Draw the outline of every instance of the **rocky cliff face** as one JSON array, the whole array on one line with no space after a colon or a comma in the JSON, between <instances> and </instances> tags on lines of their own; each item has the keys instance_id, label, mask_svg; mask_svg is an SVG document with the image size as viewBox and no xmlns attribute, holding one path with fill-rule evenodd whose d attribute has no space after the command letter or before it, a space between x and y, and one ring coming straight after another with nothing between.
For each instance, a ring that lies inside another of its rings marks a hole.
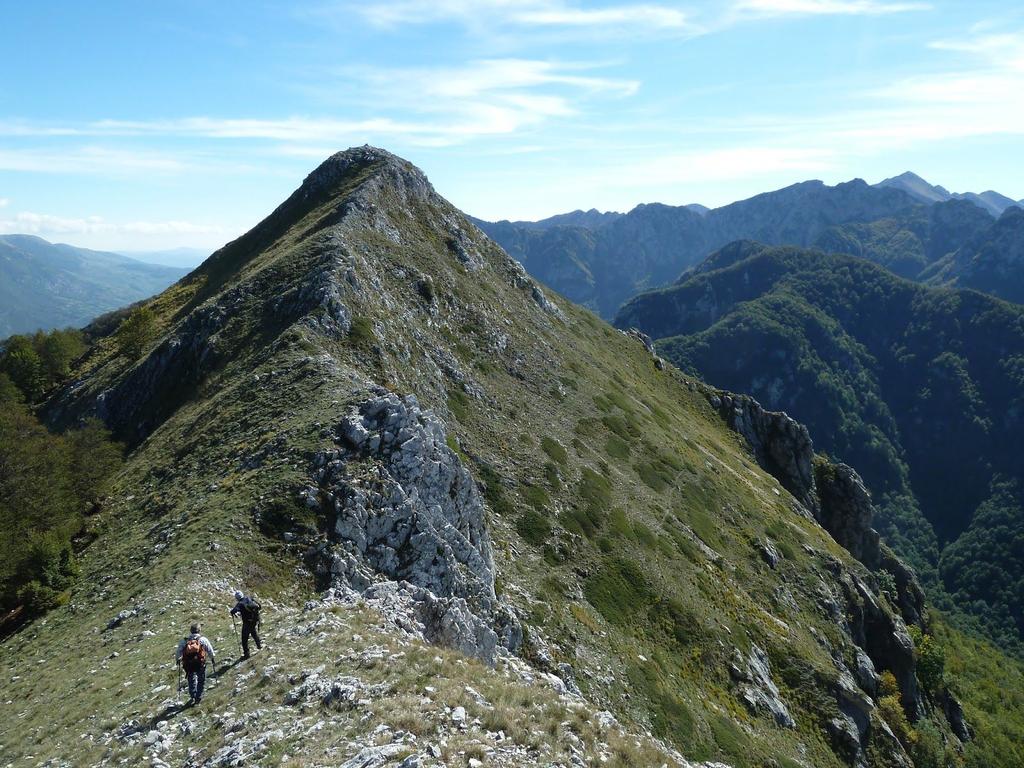
<instances>
[{"instance_id":1,"label":"rocky cliff face","mask_svg":"<svg viewBox=\"0 0 1024 768\"><path fill-rule=\"evenodd\" d=\"M858 756L864 746L877 683L876 670L890 670L898 680L907 714L914 721L926 711L917 679L914 645L907 630L907 623L919 624L925 630L924 595L912 570L881 545L878 533L871 526L874 514L870 496L856 472L849 466L815 456L808 429L783 413L766 411L752 397L708 389L706 396L728 425L743 437L760 466L777 478L804 509L804 513L818 521L832 537L871 572L883 571L891 575L896 585L895 612L886 606L878 585L871 577L843 567L837 560L827 560L826 566L842 589L825 592L822 603L838 618L845 617L844 627L863 654L858 656L856 669L843 668L837 693L843 715L833 728L841 741L849 733L848 744ZM852 683L854 679L860 680L860 689Z\"/></svg>"}]
</instances>

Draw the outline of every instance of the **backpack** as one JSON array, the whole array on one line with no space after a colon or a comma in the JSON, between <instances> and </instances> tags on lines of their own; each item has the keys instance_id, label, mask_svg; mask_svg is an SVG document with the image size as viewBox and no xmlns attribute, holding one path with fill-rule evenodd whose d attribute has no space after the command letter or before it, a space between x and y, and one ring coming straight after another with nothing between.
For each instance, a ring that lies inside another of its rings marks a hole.
<instances>
[{"instance_id":1,"label":"backpack","mask_svg":"<svg viewBox=\"0 0 1024 768\"><path fill-rule=\"evenodd\" d=\"M241 602L240 611L243 621L249 624L254 624L259 623L261 606L255 599L248 597Z\"/></svg>"},{"instance_id":2,"label":"backpack","mask_svg":"<svg viewBox=\"0 0 1024 768\"><path fill-rule=\"evenodd\" d=\"M186 641L181 657L183 666L187 670L195 670L205 666L206 660L206 651L199 639L195 637L190 637Z\"/></svg>"}]
</instances>

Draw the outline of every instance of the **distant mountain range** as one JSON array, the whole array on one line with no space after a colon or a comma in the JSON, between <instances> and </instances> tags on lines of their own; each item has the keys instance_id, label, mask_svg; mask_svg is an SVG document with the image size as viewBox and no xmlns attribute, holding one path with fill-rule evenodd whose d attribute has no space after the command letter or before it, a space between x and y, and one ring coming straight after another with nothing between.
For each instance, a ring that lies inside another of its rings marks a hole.
<instances>
[{"instance_id":1,"label":"distant mountain range","mask_svg":"<svg viewBox=\"0 0 1024 768\"><path fill-rule=\"evenodd\" d=\"M0 239L0 338L35 330L84 325L98 315L124 306L159 292L187 273L189 269L145 263L114 253L90 250L62 244L55 244L31 235L2 235Z\"/></svg>"},{"instance_id":2,"label":"distant mountain range","mask_svg":"<svg viewBox=\"0 0 1024 768\"><path fill-rule=\"evenodd\" d=\"M1001 215L1008 207L1024 205L1024 200L1018 201L991 190L980 193L951 193L942 186L932 185L914 173L907 171L900 175L886 179L876 185L880 187L892 187L902 189L921 201L926 203L941 202L956 199L969 201L996 217Z\"/></svg>"},{"instance_id":3,"label":"distant mountain range","mask_svg":"<svg viewBox=\"0 0 1024 768\"><path fill-rule=\"evenodd\" d=\"M668 284L712 252L732 241L746 239L777 245L817 246L864 256L892 268L900 275L923 281L952 282L985 290L1005 268L989 248L985 265L970 263L993 237L1011 237L1014 218L989 235L995 216L1016 208L1017 202L996 193L952 194L909 173L873 185L857 179L830 187L819 181L804 182L715 209L698 206L639 205L627 214L577 211L536 222L476 222L535 276L571 299L610 319L623 302L640 292Z\"/></svg>"}]
</instances>

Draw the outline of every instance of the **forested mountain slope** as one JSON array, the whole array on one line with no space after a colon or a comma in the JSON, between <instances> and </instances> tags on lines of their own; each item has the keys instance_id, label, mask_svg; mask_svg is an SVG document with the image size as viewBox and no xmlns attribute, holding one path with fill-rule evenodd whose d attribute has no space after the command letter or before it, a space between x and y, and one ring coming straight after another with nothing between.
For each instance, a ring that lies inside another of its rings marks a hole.
<instances>
[{"instance_id":1,"label":"forested mountain slope","mask_svg":"<svg viewBox=\"0 0 1024 768\"><path fill-rule=\"evenodd\" d=\"M823 450L859 468L882 511L882 534L934 581L938 577L953 597L952 607L975 616L992 635L1016 646L1024 629L1020 544L1024 527L1019 484L1024 476L1024 444L1019 440L1024 409L1024 308L972 291L931 288L906 281L867 261L825 252L739 242L722 249L676 286L636 297L618 313L619 327L638 327L656 338L660 354L721 387L751 393L768 407L782 409L808 425Z\"/></svg>"}]
</instances>

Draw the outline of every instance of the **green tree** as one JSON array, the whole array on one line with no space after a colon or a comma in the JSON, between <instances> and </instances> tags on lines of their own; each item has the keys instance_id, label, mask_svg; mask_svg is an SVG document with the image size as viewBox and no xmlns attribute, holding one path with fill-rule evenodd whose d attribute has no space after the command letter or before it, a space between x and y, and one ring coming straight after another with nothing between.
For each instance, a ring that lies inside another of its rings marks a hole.
<instances>
[{"instance_id":1,"label":"green tree","mask_svg":"<svg viewBox=\"0 0 1024 768\"><path fill-rule=\"evenodd\" d=\"M112 440L110 433L99 419L93 418L86 421L81 428L69 433L67 437L71 450L71 469L75 492L78 498L87 504L94 504L107 493L110 478L119 467L123 458L123 447Z\"/></svg>"},{"instance_id":2,"label":"green tree","mask_svg":"<svg viewBox=\"0 0 1024 768\"><path fill-rule=\"evenodd\" d=\"M156 317L151 308L145 306L134 309L121 324L116 335L120 352L133 359L139 358L156 335Z\"/></svg>"},{"instance_id":3,"label":"green tree","mask_svg":"<svg viewBox=\"0 0 1024 768\"><path fill-rule=\"evenodd\" d=\"M110 440L107 432L98 421L88 422L83 429L62 436L51 433L22 405L15 401L0 406L0 531L0 614L21 605L26 616L37 614L63 602L78 571L71 540L82 528L85 512L105 491L108 480L120 465L121 447Z\"/></svg>"},{"instance_id":4,"label":"green tree","mask_svg":"<svg viewBox=\"0 0 1024 768\"><path fill-rule=\"evenodd\" d=\"M65 379L70 372L71 363L86 351L86 346L81 332L75 329L54 330L41 339L37 349L41 359L42 368L48 384L52 385Z\"/></svg>"},{"instance_id":5,"label":"green tree","mask_svg":"<svg viewBox=\"0 0 1024 768\"><path fill-rule=\"evenodd\" d=\"M0 408L13 407L24 402L23 394L6 372L0 372Z\"/></svg>"},{"instance_id":6,"label":"green tree","mask_svg":"<svg viewBox=\"0 0 1024 768\"><path fill-rule=\"evenodd\" d=\"M943 678L945 669L945 651L942 645L929 634L924 634L916 625L909 628L915 647L915 655L917 662L917 676L926 690L932 693L940 691L944 684Z\"/></svg>"},{"instance_id":7,"label":"green tree","mask_svg":"<svg viewBox=\"0 0 1024 768\"><path fill-rule=\"evenodd\" d=\"M26 400L32 401L36 399L42 391L43 381L43 368L41 359L30 339L25 336L18 335L10 338L2 359L2 371L6 373L22 393Z\"/></svg>"}]
</instances>

